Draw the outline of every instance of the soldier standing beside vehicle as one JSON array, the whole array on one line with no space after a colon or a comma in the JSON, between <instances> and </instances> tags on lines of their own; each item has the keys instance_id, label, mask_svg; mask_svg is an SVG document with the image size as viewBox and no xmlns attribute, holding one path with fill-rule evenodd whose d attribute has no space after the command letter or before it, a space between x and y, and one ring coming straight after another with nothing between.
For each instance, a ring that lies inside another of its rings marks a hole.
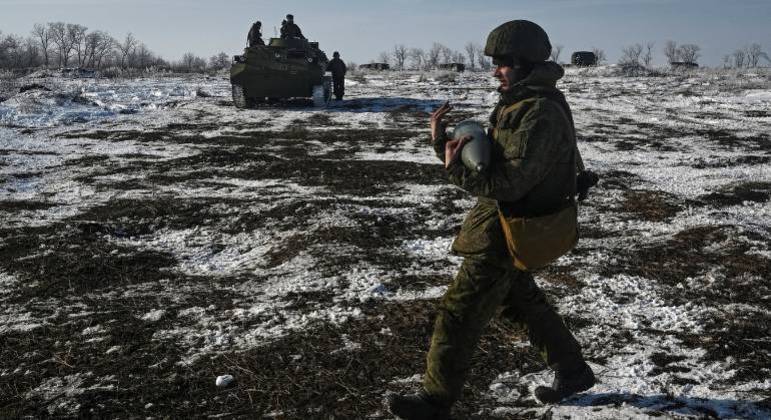
<instances>
[{"instance_id":1,"label":"soldier standing beside vehicle","mask_svg":"<svg viewBox=\"0 0 771 420\"><path fill-rule=\"evenodd\" d=\"M281 33L281 38L293 38L306 39L303 35L298 25L294 23L292 14L287 14L286 19L282 22Z\"/></svg>"},{"instance_id":2,"label":"soldier standing beside vehicle","mask_svg":"<svg viewBox=\"0 0 771 420\"><path fill-rule=\"evenodd\" d=\"M247 37L248 46L251 47L256 46L260 46L265 45L262 38L261 29L261 21L256 21L251 27Z\"/></svg>"},{"instance_id":3,"label":"soldier standing beside vehicle","mask_svg":"<svg viewBox=\"0 0 771 420\"><path fill-rule=\"evenodd\" d=\"M555 62L546 62L552 49L548 37L541 27L529 21L515 20L503 24L489 34L484 54L492 57L495 68L494 76L500 81L500 100L491 115L492 158L489 169L480 173L465 167L458 158L465 139L447 139L444 117L452 108L447 103L431 115L432 140L437 156L444 162L450 182L479 197L478 202L468 214L452 247L453 252L465 257L459 272L441 300L428 355L422 390L414 395L390 395L387 402L390 412L404 419L448 419L452 404L459 399L472 356L482 332L499 307L503 308L502 316L509 321L527 328L531 345L537 348L556 376L551 387L536 387L535 395L542 403L555 403L566 397L591 388L595 382L594 374L583 358L579 344L536 284L531 273L516 269L507 250L498 210L525 218L554 213L567 203L572 203L576 194L578 156L569 108L562 94L555 86L565 71Z\"/></svg>"},{"instance_id":4,"label":"soldier standing beside vehicle","mask_svg":"<svg viewBox=\"0 0 771 420\"><path fill-rule=\"evenodd\" d=\"M333 90L337 101L342 100L344 93L345 73L346 75L347 69L345 63L340 58L339 52L335 51L333 54L333 58L328 64L326 70L332 72L333 86Z\"/></svg>"}]
</instances>

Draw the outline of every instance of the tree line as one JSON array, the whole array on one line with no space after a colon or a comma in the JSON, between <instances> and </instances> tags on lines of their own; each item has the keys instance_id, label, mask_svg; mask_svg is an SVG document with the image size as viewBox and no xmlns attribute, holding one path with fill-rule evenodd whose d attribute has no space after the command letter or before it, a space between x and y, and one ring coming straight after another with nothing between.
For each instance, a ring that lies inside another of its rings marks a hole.
<instances>
[{"instance_id":1,"label":"tree line","mask_svg":"<svg viewBox=\"0 0 771 420\"><path fill-rule=\"evenodd\" d=\"M188 52L178 61L168 61L153 52L130 32L120 40L101 30L91 30L83 25L61 22L50 22L46 24L35 24L27 37L0 33L0 68L9 69L78 67L98 70L113 67L124 69L146 69L151 68L184 72L197 72L227 68L230 64L230 57L226 52L221 52L207 59ZM387 63L397 70L429 70L438 68L442 64L459 63L471 70L489 70L493 67L490 58L484 55L483 46L474 42L468 42L460 52L438 42L434 42L429 49L411 48L403 44L395 44L392 50L381 52L378 58L379 62ZM752 43L723 56L723 67L747 68L757 67L771 60L759 43ZM651 67L656 43L649 42L644 44L638 43L624 47L618 63L627 66L640 66ZM678 44L671 40L666 42L662 51L668 63L682 63L697 64L701 49L697 44ZM558 63L564 46L557 44L552 47L551 59ZM598 48L592 48L599 64L606 62L605 52Z\"/></svg>"},{"instance_id":2,"label":"tree line","mask_svg":"<svg viewBox=\"0 0 771 420\"><path fill-rule=\"evenodd\" d=\"M462 52L454 50L436 41L427 51L421 48L410 48L403 44L395 44L392 50L380 52L376 61L388 64L397 70L429 70L436 69L443 64L457 63L464 64L469 70L488 70L492 68L490 58L484 55L483 46L472 42L467 43ZM739 68L758 67L765 62L771 63L768 53L764 52L760 44L754 43L738 49L723 57L723 66L727 68L734 67ZM655 42L648 42L644 44L638 43L624 47L618 64L625 66L639 66L650 67L653 63L655 48ZM662 51L669 65L680 63L696 64L701 56L701 47L695 44L680 44L671 40L666 42ZM590 49L595 55L598 65L606 63L607 57L604 50L594 47ZM551 60L560 63L560 57L564 47L557 44L552 46Z\"/></svg>"},{"instance_id":3,"label":"tree line","mask_svg":"<svg viewBox=\"0 0 771 420\"><path fill-rule=\"evenodd\" d=\"M83 25L61 22L50 22L46 24L35 24L27 37L0 33L0 69L10 69L49 68L53 67L60 68L75 67L100 70L114 67L122 69L147 69L151 68L187 72L198 72L206 70L218 70L230 66L230 56L222 51L207 60L192 53L185 53L180 61L169 61L157 55L131 33L119 40L103 30L91 30Z\"/></svg>"},{"instance_id":4,"label":"tree line","mask_svg":"<svg viewBox=\"0 0 771 420\"><path fill-rule=\"evenodd\" d=\"M488 70L492 68L492 63L489 57L484 55L482 46L477 43L470 42L466 44L463 51L454 50L439 42L434 42L429 49L417 48L411 48L403 44L396 44L391 51L384 51L379 54L377 61L391 65L395 70L430 70L438 68L441 64L459 63L472 70Z\"/></svg>"},{"instance_id":5,"label":"tree line","mask_svg":"<svg viewBox=\"0 0 771 420\"><path fill-rule=\"evenodd\" d=\"M464 65L467 69L488 71L492 69L493 65L490 57L484 55L484 49L479 43L469 42L464 46L463 51L454 50L438 42L434 42L430 49L425 50L421 48L410 48L402 44L395 44L392 50L382 52L378 55L377 62L386 63L398 70L433 70L444 64L458 63ZM550 60L560 63L560 56L564 48L561 44L552 45ZM603 64L606 60L605 52L597 47L592 49L597 59L597 64Z\"/></svg>"},{"instance_id":6,"label":"tree line","mask_svg":"<svg viewBox=\"0 0 771 420\"><path fill-rule=\"evenodd\" d=\"M759 67L765 61L771 63L768 53L764 52L761 45L756 42L736 50L732 54L728 54L723 57L723 67L728 68L742 68ZM690 43L678 45L675 41L670 40L665 43L662 51L669 65L682 63L692 65L696 65L700 56L701 47ZM618 63L625 66L638 66L651 67L653 58L655 43L649 42L644 44L638 43L622 48L622 55Z\"/></svg>"}]
</instances>

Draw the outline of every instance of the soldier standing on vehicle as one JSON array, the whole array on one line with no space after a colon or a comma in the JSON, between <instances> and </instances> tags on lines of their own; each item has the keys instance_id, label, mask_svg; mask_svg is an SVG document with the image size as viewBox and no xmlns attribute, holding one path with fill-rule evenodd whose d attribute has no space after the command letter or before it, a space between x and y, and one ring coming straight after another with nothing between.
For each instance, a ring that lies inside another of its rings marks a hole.
<instances>
[{"instance_id":1,"label":"soldier standing on vehicle","mask_svg":"<svg viewBox=\"0 0 771 420\"><path fill-rule=\"evenodd\" d=\"M495 66L494 77L499 80L500 100L491 115L493 153L489 169L480 173L467 168L458 160L465 139L447 139L445 116L452 109L448 102L431 115L432 142L437 155L444 163L451 182L478 197L478 202L468 214L452 247L453 252L465 257L459 272L441 300L428 355L422 390L414 395L390 395L387 402L390 412L404 419L445 419L449 417L451 405L460 398L471 358L483 329L501 306L506 320L527 328L530 341L556 373L552 387L536 387L535 396L543 403L556 403L564 398L592 387L595 382L594 374L583 358L579 344L536 284L531 273L516 269L507 250L497 207L508 214L534 217L553 213L575 199L578 159L571 114L563 95L556 87L556 82L565 72L557 63L547 61L552 47L542 27L528 21L514 20L497 27L488 36L484 54L492 57Z\"/></svg>"},{"instance_id":2,"label":"soldier standing on vehicle","mask_svg":"<svg viewBox=\"0 0 771 420\"><path fill-rule=\"evenodd\" d=\"M339 52L335 51L333 54L333 58L328 64L326 70L332 73L334 95L338 101L343 99L344 91L345 76L347 69L345 63L340 58Z\"/></svg>"},{"instance_id":3,"label":"soldier standing on vehicle","mask_svg":"<svg viewBox=\"0 0 771 420\"><path fill-rule=\"evenodd\" d=\"M306 39L303 35L298 25L293 22L293 14L287 14L285 21L282 22L281 33L281 38L293 38Z\"/></svg>"},{"instance_id":4,"label":"soldier standing on vehicle","mask_svg":"<svg viewBox=\"0 0 771 420\"><path fill-rule=\"evenodd\" d=\"M247 41L249 47L265 45L262 38L261 29L261 21L256 21L252 26L248 34Z\"/></svg>"}]
</instances>

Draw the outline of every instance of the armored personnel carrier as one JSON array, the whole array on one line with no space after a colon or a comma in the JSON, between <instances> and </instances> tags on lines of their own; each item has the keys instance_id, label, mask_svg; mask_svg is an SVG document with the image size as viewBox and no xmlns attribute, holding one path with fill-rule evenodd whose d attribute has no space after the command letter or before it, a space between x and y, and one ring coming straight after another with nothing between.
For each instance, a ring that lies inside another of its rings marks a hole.
<instances>
[{"instance_id":1,"label":"armored personnel carrier","mask_svg":"<svg viewBox=\"0 0 771 420\"><path fill-rule=\"evenodd\" d=\"M328 59L325 53L319 49L317 42L310 42L305 39L295 38L271 38L268 44L249 47L245 49L243 55L235 55L231 70L231 81L234 106L241 108L248 108L265 101L292 98L312 98L315 106L323 106L328 102L331 92L331 76L325 75Z\"/></svg>"}]
</instances>

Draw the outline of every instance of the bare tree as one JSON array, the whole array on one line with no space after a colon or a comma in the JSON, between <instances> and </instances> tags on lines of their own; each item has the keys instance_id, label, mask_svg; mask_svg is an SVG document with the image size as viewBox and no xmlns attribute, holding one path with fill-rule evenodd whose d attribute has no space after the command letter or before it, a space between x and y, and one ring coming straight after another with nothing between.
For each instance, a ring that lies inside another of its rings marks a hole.
<instances>
[{"instance_id":1,"label":"bare tree","mask_svg":"<svg viewBox=\"0 0 771 420\"><path fill-rule=\"evenodd\" d=\"M389 64L390 64L391 60L391 57L389 53L384 51L385 52L381 52L378 57L378 62Z\"/></svg>"},{"instance_id":2,"label":"bare tree","mask_svg":"<svg viewBox=\"0 0 771 420\"><path fill-rule=\"evenodd\" d=\"M676 42L670 40L665 43L664 50L664 54L667 59L668 63L677 62L679 57L679 50Z\"/></svg>"},{"instance_id":3,"label":"bare tree","mask_svg":"<svg viewBox=\"0 0 771 420\"><path fill-rule=\"evenodd\" d=\"M619 61L619 64L623 65L640 66L640 57L644 48L640 43L625 47L622 50L622 55Z\"/></svg>"},{"instance_id":4,"label":"bare tree","mask_svg":"<svg viewBox=\"0 0 771 420\"><path fill-rule=\"evenodd\" d=\"M220 52L220 53L211 57L209 61L209 67L218 70L224 69L228 67L230 63L230 56L224 52Z\"/></svg>"},{"instance_id":5,"label":"bare tree","mask_svg":"<svg viewBox=\"0 0 771 420\"><path fill-rule=\"evenodd\" d=\"M749 67L759 67L760 59L763 58L768 61L771 61L768 54L762 50L761 45L757 43L753 43L746 48L747 59Z\"/></svg>"},{"instance_id":6,"label":"bare tree","mask_svg":"<svg viewBox=\"0 0 771 420\"><path fill-rule=\"evenodd\" d=\"M32 37L24 38L11 34L1 37L0 35L0 68L23 68L40 66L41 61L39 50L38 41Z\"/></svg>"},{"instance_id":7,"label":"bare tree","mask_svg":"<svg viewBox=\"0 0 771 420\"><path fill-rule=\"evenodd\" d=\"M452 49L446 46L442 45L441 51L442 63L448 63L452 62L453 57L454 53Z\"/></svg>"},{"instance_id":8,"label":"bare tree","mask_svg":"<svg viewBox=\"0 0 771 420\"><path fill-rule=\"evenodd\" d=\"M2 37L2 31L0 31L0 68L5 68L10 67L9 63L10 51L12 47L11 43L7 41L7 37Z\"/></svg>"},{"instance_id":9,"label":"bare tree","mask_svg":"<svg viewBox=\"0 0 771 420\"><path fill-rule=\"evenodd\" d=\"M192 72L194 69L196 64L197 58L192 52L189 52L184 54L181 60L181 67L186 71Z\"/></svg>"},{"instance_id":10,"label":"bare tree","mask_svg":"<svg viewBox=\"0 0 771 420\"><path fill-rule=\"evenodd\" d=\"M129 63L127 63L127 59L132 53L136 47L138 41L136 39L130 31L126 36L123 42L116 43L116 46L120 53L120 66L125 68Z\"/></svg>"},{"instance_id":11,"label":"bare tree","mask_svg":"<svg viewBox=\"0 0 771 420\"><path fill-rule=\"evenodd\" d=\"M40 52L40 47L37 40L32 37L28 37L24 40L23 49L23 66L28 68L33 67L39 67L42 62L42 58Z\"/></svg>"},{"instance_id":12,"label":"bare tree","mask_svg":"<svg viewBox=\"0 0 771 420\"><path fill-rule=\"evenodd\" d=\"M732 55L733 57L733 61L734 67L739 68L740 68L744 67L746 62L747 62L746 57L746 53L744 49L736 49Z\"/></svg>"},{"instance_id":13,"label":"bare tree","mask_svg":"<svg viewBox=\"0 0 771 420\"><path fill-rule=\"evenodd\" d=\"M439 64L439 58L442 54L442 44L438 43L439 42L434 42L431 47L426 53L426 59L425 66L428 68L436 68Z\"/></svg>"},{"instance_id":14,"label":"bare tree","mask_svg":"<svg viewBox=\"0 0 771 420\"><path fill-rule=\"evenodd\" d=\"M407 47L403 44L398 44L394 46L392 55L394 60L394 65L398 70L403 70L409 51Z\"/></svg>"},{"instance_id":15,"label":"bare tree","mask_svg":"<svg viewBox=\"0 0 771 420\"><path fill-rule=\"evenodd\" d=\"M99 31L95 31L86 35L86 43L88 52L88 56L86 59L86 67L99 68L105 55L110 50L114 47L114 40L105 32Z\"/></svg>"},{"instance_id":16,"label":"bare tree","mask_svg":"<svg viewBox=\"0 0 771 420\"><path fill-rule=\"evenodd\" d=\"M453 54L451 62L456 63L464 64L465 66L466 59L463 53L459 52L455 51L457 52L453 52Z\"/></svg>"},{"instance_id":17,"label":"bare tree","mask_svg":"<svg viewBox=\"0 0 771 420\"><path fill-rule=\"evenodd\" d=\"M23 39L14 35L10 34L0 38L0 67L5 68L18 68L23 67Z\"/></svg>"},{"instance_id":18,"label":"bare tree","mask_svg":"<svg viewBox=\"0 0 771 420\"><path fill-rule=\"evenodd\" d=\"M144 43L140 43L131 53L129 61L132 65L132 67L141 68L146 68L152 65L155 58L153 54L149 49Z\"/></svg>"},{"instance_id":19,"label":"bare tree","mask_svg":"<svg viewBox=\"0 0 771 420\"><path fill-rule=\"evenodd\" d=\"M732 56L729 54L725 54L722 59L723 67L724 69L728 69L731 68L732 64Z\"/></svg>"},{"instance_id":20,"label":"bare tree","mask_svg":"<svg viewBox=\"0 0 771 420\"><path fill-rule=\"evenodd\" d=\"M605 52L601 49L593 46L592 51L595 56L597 65L599 65L603 64L607 60Z\"/></svg>"},{"instance_id":21,"label":"bare tree","mask_svg":"<svg viewBox=\"0 0 771 420\"><path fill-rule=\"evenodd\" d=\"M689 63L696 63L700 55L699 53L700 49L699 45L691 44L682 44L678 49L678 54L682 61Z\"/></svg>"},{"instance_id":22,"label":"bare tree","mask_svg":"<svg viewBox=\"0 0 771 420\"><path fill-rule=\"evenodd\" d=\"M427 59L426 66L429 68L436 68L440 61L440 57L442 52L445 47L441 43L434 42L430 50L428 51L426 59Z\"/></svg>"},{"instance_id":23,"label":"bare tree","mask_svg":"<svg viewBox=\"0 0 771 420\"><path fill-rule=\"evenodd\" d=\"M418 70L424 70L426 63L426 55L424 50L420 48L412 48L409 53L410 59L412 63L412 67Z\"/></svg>"},{"instance_id":24,"label":"bare tree","mask_svg":"<svg viewBox=\"0 0 771 420\"><path fill-rule=\"evenodd\" d=\"M557 63L559 63L559 57L563 49L563 45L556 45L552 47L551 55L551 60Z\"/></svg>"},{"instance_id":25,"label":"bare tree","mask_svg":"<svg viewBox=\"0 0 771 420\"><path fill-rule=\"evenodd\" d=\"M476 66L476 62L475 62L477 51L481 48L477 44L470 42L465 45L465 52L468 58L469 66L471 70L475 70Z\"/></svg>"},{"instance_id":26,"label":"bare tree","mask_svg":"<svg viewBox=\"0 0 771 420\"><path fill-rule=\"evenodd\" d=\"M89 55L86 67L101 68L104 57L113 51L117 43L110 35L102 31L95 31L90 33L86 37L86 42L88 45Z\"/></svg>"},{"instance_id":27,"label":"bare tree","mask_svg":"<svg viewBox=\"0 0 771 420\"><path fill-rule=\"evenodd\" d=\"M653 53L653 48L655 44L654 42L648 42L646 45L646 49L645 53L642 57L643 65L646 67L650 67L651 61L652 63Z\"/></svg>"},{"instance_id":28,"label":"bare tree","mask_svg":"<svg viewBox=\"0 0 771 420\"><path fill-rule=\"evenodd\" d=\"M481 70L487 71L493 68L492 63L490 59L486 56L484 55L484 51L480 49L480 50L477 51L477 62Z\"/></svg>"},{"instance_id":29,"label":"bare tree","mask_svg":"<svg viewBox=\"0 0 771 420\"><path fill-rule=\"evenodd\" d=\"M42 54L45 68L49 66L49 61L51 42L52 41L50 32L46 26L41 24L35 24L32 31L32 36L36 38L39 43L40 47L40 51Z\"/></svg>"},{"instance_id":30,"label":"bare tree","mask_svg":"<svg viewBox=\"0 0 771 420\"><path fill-rule=\"evenodd\" d=\"M59 61L59 66L66 67L68 64L70 55L73 48L70 37L68 36L67 25L63 22L54 22L48 24L53 43L57 46Z\"/></svg>"},{"instance_id":31,"label":"bare tree","mask_svg":"<svg viewBox=\"0 0 771 420\"><path fill-rule=\"evenodd\" d=\"M176 66L178 71L187 72L200 72L205 70L207 64L206 60L202 58L197 56L191 52L189 52L184 54L180 62Z\"/></svg>"},{"instance_id":32,"label":"bare tree","mask_svg":"<svg viewBox=\"0 0 771 420\"><path fill-rule=\"evenodd\" d=\"M206 67L207 63L205 59L196 56L194 61L193 62L193 70L199 72L206 70Z\"/></svg>"},{"instance_id":33,"label":"bare tree","mask_svg":"<svg viewBox=\"0 0 771 420\"><path fill-rule=\"evenodd\" d=\"M86 37L87 28L84 26L76 24L67 24L66 27L67 37L72 47L76 54L76 62L78 66L83 66L87 55L85 39Z\"/></svg>"}]
</instances>

